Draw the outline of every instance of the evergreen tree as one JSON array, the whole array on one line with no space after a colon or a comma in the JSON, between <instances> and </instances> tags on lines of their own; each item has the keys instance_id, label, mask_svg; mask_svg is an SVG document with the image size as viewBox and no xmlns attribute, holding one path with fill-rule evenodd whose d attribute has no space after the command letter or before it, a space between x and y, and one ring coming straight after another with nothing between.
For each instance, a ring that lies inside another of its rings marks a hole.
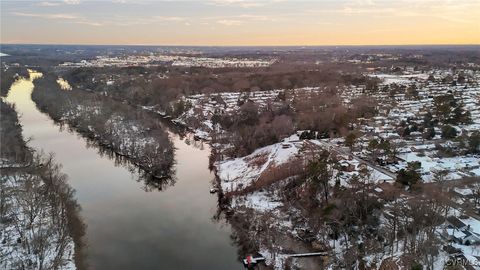
<instances>
[{"instance_id":1,"label":"evergreen tree","mask_svg":"<svg viewBox=\"0 0 480 270\"><path fill-rule=\"evenodd\" d=\"M480 132L478 131L474 131L470 136L468 141L469 147L469 151L473 153L480 153Z\"/></svg>"},{"instance_id":2,"label":"evergreen tree","mask_svg":"<svg viewBox=\"0 0 480 270\"><path fill-rule=\"evenodd\" d=\"M452 139L456 137L457 135L457 130L451 126L449 125L444 125L442 129L442 138L447 139Z\"/></svg>"}]
</instances>

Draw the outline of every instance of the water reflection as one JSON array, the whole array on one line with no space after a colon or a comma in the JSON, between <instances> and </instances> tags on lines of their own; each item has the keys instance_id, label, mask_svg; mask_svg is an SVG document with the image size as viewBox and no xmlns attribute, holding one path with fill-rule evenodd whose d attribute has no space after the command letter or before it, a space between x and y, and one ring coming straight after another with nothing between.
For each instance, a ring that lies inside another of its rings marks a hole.
<instances>
[{"instance_id":1,"label":"water reflection","mask_svg":"<svg viewBox=\"0 0 480 270\"><path fill-rule=\"evenodd\" d=\"M60 85L61 89L66 90L72 90L72 88L68 82L67 80L66 82L66 80L62 78L58 78L57 81L58 84Z\"/></svg>"},{"instance_id":2,"label":"water reflection","mask_svg":"<svg viewBox=\"0 0 480 270\"><path fill-rule=\"evenodd\" d=\"M67 132L66 127L59 129L48 116L40 112L30 97L33 87L32 79L23 79L14 84L6 100L15 104L19 114L25 138L34 137L29 143L31 147L54 153L57 161L63 165L62 171L69 176L69 183L76 191L76 197L82 208L81 214L85 219L87 226L88 261L93 269L140 269L210 269L227 270L244 269L237 258L237 249L230 238L232 231L230 225L220 218L216 221L211 221L217 210L217 195L210 195L211 180L215 176L208 170L209 154L210 150L207 144L195 140L190 136L181 136L171 133L170 137L175 147L175 171L170 174L174 176L167 181L153 183L137 173L138 169L129 169L121 159L114 157L108 152L99 153L101 149L76 133ZM158 190L160 186L163 192L145 192L145 189Z\"/></svg>"},{"instance_id":3,"label":"water reflection","mask_svg":"<svg viewBox=\"0 0 480 270\"><path fill-rule=\"evenodd\" d=\"M66 131L72 134L76 134L85 140L87 149L92 148L96 150L100 157L111 159L116 167L122 167L131 173L131 177L136 181L143 184L143 190L147 192L156 191L162 191L171 186L175 185L176 181L175 166L171 166L167 172L165 170L162 177L157 177L139 167L130 161L128 157L119 154L109 148L101 146L97 141L81 135L75 132L75 130L68 125L59 122L55 122L59 127L60 132Z\"/></svg>"}]
</instances>

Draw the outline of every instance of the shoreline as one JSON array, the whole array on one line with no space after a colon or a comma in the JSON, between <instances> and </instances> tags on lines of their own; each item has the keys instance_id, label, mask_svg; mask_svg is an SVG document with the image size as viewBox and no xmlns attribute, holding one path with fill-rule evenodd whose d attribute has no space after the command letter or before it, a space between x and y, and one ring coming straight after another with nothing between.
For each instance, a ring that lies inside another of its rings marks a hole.
<instances>
[{"instance_id":1,"label":"shoreline","mask_svg":"<svg viewBox=\"0 0 480 270\"><path fill-rule=\"evenodd\" d=\"M21 127L14 129L16 140L8 146L2 145L2 163L7 163L9 167L2 166L2 187L19 191L18 193L8 194L2 194L2 235L4 239L2 245L5 252L9 251L6 261L1 262L1 265L13 267L17 264L28 267L36 263L46 267L87 269L87 264L85 258L85 245L84 241L85 225L80 216L80 207L73 196L74 191L65 180L67 176L60 172L60 168L53 158L27 146L23 138ZM60 211L59 215L39 217L29 220L30 225L20 221L10 220L10 216L22 215L28 213L27 209L14 204L22 201L22 197L14 198L24 192L33 196L38 192L39 206L38 211L48 211L56 209ZM39 244L34 241L39 229L46 226L51 226L52 233L44 236L43 248L44 252L49 251L54 252L50 248L56 247L52 258L42 256L47 254L30 254L28 250ZM14 107L3 101L2 98L1 102L3 118L7 117L10 125L19 121ZM38 180L29 191L22 191L22 183L31 177ZM25 157L12 156L8 153L8 148L19 149L24 153ZM4 204L17 208L18 213L4 212ZM48 196L59 197L60 201L50 201ZM18 223L15 230L10 230L11 222ZM10 137L2 132L2 141ZM15 259L8 260L8 256L19 256ZM47 193L40 191L46 187ZM68 232L68 237L63 234Z\"/></svg>"}]
</instances>

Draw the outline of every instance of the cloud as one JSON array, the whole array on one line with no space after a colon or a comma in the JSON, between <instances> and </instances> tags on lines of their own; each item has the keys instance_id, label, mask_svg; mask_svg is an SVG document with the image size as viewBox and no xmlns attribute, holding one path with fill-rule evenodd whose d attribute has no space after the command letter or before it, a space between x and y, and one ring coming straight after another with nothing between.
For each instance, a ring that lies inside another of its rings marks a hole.
<instances>
[{"instance_id":1,"label":"cloud","mask_svg":"<svg viewBox=\"0 0 480 270\"><path fill-rule=\"evenodd\" d=\"M218 20L217 23L220 24L227 26L238 26L243 24L243 22L238 20L229 20L226 19L222 20Z\"/></svg>"},{"instance_id":2,"label":"cloud","mask_svg":"<svg viewBox=\"0 0 480 270\"><path fill-rule=\"evenodd\" d=\"M36 4L39 6L50 7L64 5L76 5L80 4L80 1L78 0L65 0L63 1L43 1L39 3Z\"/></svg>"},{"instance_id":3,"label":"cloud","mask_svg":"<svg viewBox=\"0 0 480 270\"><path fill-rule=\"evenodd\" d=\"M274 21L275 19L271 17L262 15L258 15L242 14L243 15L234 16L232 17L243 19L255 21Z\"/></svg>"},{"instance_id":4,"label":"cloud","mask_svg":"<svg viewBox=\"0 0 480 270\"><path fill-rule=\"evenodd\" d=\"M371 6L375 4L373 0L357 0L355 1L354 1L356 5L361 6Z\"/></svg>"},{"instance_id":5,"label":"cloud","mask_svg":"<svg viewBox=\"0 0 480 270\"><path fill-rule=\"evenodd\" d=\"M72 23L87 25L94 26L102 26L103 24L99 22L91 21L81 16L76 15L72 14L61 13L49 14L26 13L21 12L13 12L12 14L17 16L26 17L38 18L50 20L65 20Z\"/></svg>"},{"instance_id":6,"label":"cloud","mask_svg":"<svg viewBox=\"0 0 480 270\"><path fill-rule=\"evenodd\" d=\"M53 6L58 6L62 3L56 2L41 2L36 5L40 6L44 6L48 7Z\"/></svg>"},{"instance_id":7,"label":"cloud","mask_svg":"<svg viewBox=\"0 0 480 270\"><path fill-rule=\"evenodd\" d=\"M201 21L201 23L208 24L208 22L214 22L225 25L238 25L247 23L255 21L261 21L265 22L270 21L268 22L278 21L279 19L278 17L274 17L262 15L244 14L239 14L241 15L225 16L213 16L201 17L197 19Z\"/></svg>"},{"instance_id":8,"label":"cloud","mask_svg":"<svg viewBox=\"0 0 480 270\"><path fill-rule=\"evenodd\" d=\"M441 0L402 0L387 2L368 0L352 0L343 3L340 7L329 9L316 9L304 11L308 14L318 14L327 13L344 15L349 16L353 15L365 18L384 18L399 19L414 18L434 19L448 21L453 23L470 24L478 22L479 13L475 14L470 11L475 10L480 10L480 1L475 1L465 0L461 1Z\"/></svg>"},{"instance_id":9,"label":"cloud","mask_svg":"<svg viewBox=\"0 0 480 270\"><path fill-rule=\"evenodd\" d=\"M87 25L92 26L103 26L107 25L120 26L145 25L163 22L175 22L179 23L181 22L187 25L189 23L185 17L171 16L161 16L141 17L119 16L104 20L100 22L91 20L85 17L72 14L62 13L35 13L13 12L12 14L17 16L26 17L38 18L52 20L66 20L72 23Z\"/></svg>"},{"instance_id":10,"label":"cloud","mask_svg":"<svg viewBox=\"0 0 480 270\"><path fill-rule=\"evenodd\" d=\"M79 0L65 0L62 2L68 5L76 5L80 4L81 1Z\"/></svg>"},{"instance_id":11,"label":"cloud","mask_svg":"<svg viewBox=\"0 0 480 270\"><path fill-rule=\"evenodd\" d=\"M200 18L205 21L215 22L215 23L227 26L237 26L241 25L255 21L274 21L278 20L272 17L262 15L240 14L242 15L228 16L222 16L206 17Z\"/></svg>"},{"instance_id":12,"label":"cloud","mask_svg":"<svg viewBox=\"0 0 480 270\"><path fill-rule=\"evenodd\" d=\"M183 17L173 16L158 16L142 17L120 16L115 16L109 20L104 22L105 25L123 26L146 25L165 22L178 23L185 23L183 24L189 23L187 18Z\"/></svg>"},{"instance_id":13,"label":"cloud","mask_svg":"<svg viewBox=\"0 0 480 270\"><path fill-rule=\"evenodd\" d=\"M54 14L42 14L30 13L16 12L11 13L17 16L27 17L31 17L47 19L61 19L72 20L82 18L80 17L75 15L69 14L60 13Z\"/></svg>"},{"instance_id":14,"label":"cloud","mask_svg":"<svg viewBox=\"0 0 480 270\"><path fill-rule=\"evenodd\" d=\"M246 8L250 8L264 6L265 6L273 3L285 1L283 0L259 0L261 1L255 0L214 0L207 2L207 4L219 6L230 6Z\"/></svg>"},{"instance_id":15,"label":"cloud","mask_svg":"<svg viewBox=\"0 0 480 270\"><path fill-rule=\"evenodd\" d=\"M396 10L392 8L361 8L345 7L345 8L340 11L340 12L348 14L389 14L389 15L396 12Z\"/></svg>"},{"instance_id":16,"label":"cloud","mask_svg":"<svg viewBox=\"0 0 480 270\"><path fill-rule=\"evenodd\" d=\"M86 21L73 21L73 23L80 24L82 24L92 26L103 26L103 24L98 22L88 21L84 20Z\"/></svg>"},{"instance_id":17,"label":"cloud","mask_svg":"<svg viewBox=\"0 0 480 270\"><path fill-rule=\"evenodd\" d=\"M169 21L178 22L182 22L186 20L187 19L183 17L171 16L155 16L151 18L153 18L153 21Z\"/></svg>"}]
</instances>

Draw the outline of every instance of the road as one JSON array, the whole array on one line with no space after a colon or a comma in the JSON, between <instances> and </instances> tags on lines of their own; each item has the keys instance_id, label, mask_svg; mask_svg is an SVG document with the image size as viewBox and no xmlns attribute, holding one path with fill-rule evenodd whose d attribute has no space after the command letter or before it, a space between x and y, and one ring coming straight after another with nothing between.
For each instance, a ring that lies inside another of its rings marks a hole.
<instances>
[{"instance_id":1,"label":"road","mask_svg":"<svg viewBox=\"0 0 480 270\"><path fill-rule=\"evenodd\" d=\"M333 151L337 153L343 155L350 156L354 159L359 162L364 163L368 166L392 178L392 180L396 179L396 174L377 165L371 162L358 157L352 154L351 152L341 148L339 146L329 143L321 141L316 141L319 143L317 144L310 141L306 142L313 145L320 145L331 151Z\"/></svg>"}]
</instances>

